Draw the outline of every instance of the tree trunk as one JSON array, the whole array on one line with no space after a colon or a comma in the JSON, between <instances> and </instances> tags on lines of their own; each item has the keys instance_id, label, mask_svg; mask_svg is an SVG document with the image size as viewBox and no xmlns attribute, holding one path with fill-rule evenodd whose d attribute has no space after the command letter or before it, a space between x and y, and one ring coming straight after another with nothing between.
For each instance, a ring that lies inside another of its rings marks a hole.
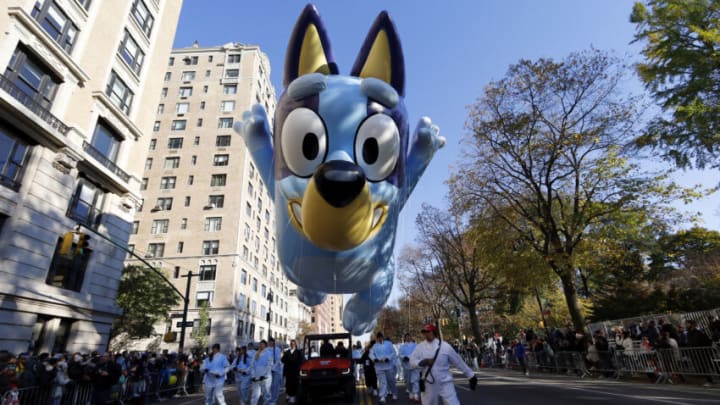
<instances>
[{"instance_id":1,"label":"tree trunk","mask_svg":"<svg viewBox=\"0 0 720 405\"><path fill-rule=\"evenodd\" d=\"M560 276L567 305L575 330L584 330L585 325L584 318L578 299L577 290L575 283L575 278L573 270L564 269L557 272L561 275Z\"/></svg>"},{"instance_id":2,"label":"tree trunk","mask_svg":"<svg viewBox=\"0 0 720 405\"><path fill-rule=\"evenodd\" d=\"M480 342L482 342L482 337L480 327L479 320L477 315L475 305L470 308L466 308L468 311L471 328L475 343L480 346Z\"/></svg>"}]
</instances>

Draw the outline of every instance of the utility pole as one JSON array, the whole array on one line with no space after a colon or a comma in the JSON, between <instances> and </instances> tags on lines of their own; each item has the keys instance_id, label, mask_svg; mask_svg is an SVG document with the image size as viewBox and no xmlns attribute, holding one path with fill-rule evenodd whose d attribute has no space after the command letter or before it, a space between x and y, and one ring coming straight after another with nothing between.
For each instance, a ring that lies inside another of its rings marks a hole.
<instances>
[{"instance_id":1,"label":"utility pole","mask_svg":"<svg viewBox=\"0 0 720 405\"><path fill-rule=\"evenodd\" d=\"M185 275L179 277L187 278L186 289L184 297L184 304L182 316L182 320L180 326L180 334L179 347L178 352L183 354L185 339L185 329L187 325L187 317L189 302L191 283L192 278L200 275L198 274L194 274L191 270Z\"/></svg>"},{"instance_id":2,"label":"utility pole","mask_svg":"<svg viewBox=\"0 0 720 405\"><path fill-rule=\"evenodd\" d=\"M271 329L272 317L271 305L273 302L273 294L271 289L270 288L268 295L267 293L268 307L268 312L267 316L268 326L268 343L272 337Z\"/></svg>"}]
</instances>

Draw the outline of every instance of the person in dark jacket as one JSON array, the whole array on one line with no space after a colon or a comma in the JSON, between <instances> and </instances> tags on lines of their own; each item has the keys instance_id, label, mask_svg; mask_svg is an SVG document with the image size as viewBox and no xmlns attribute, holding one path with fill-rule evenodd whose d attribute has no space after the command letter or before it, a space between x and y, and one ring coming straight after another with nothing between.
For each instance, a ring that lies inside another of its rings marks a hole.
<instances>
[{"instance_id":1,"label":"person in dark jacket","mask_svg":"<svg viewBox=\"0 0 720 405\"><path fill-rule=\"evenodd\" d=\"M369 345L366 347L361 359L363 367L365 382L368 392L374 396L378 396L377 376L375 371L373 362L369 355L370 351L375 343L375 341L370 341Z\"/></svg>"},{"instance_id":2,"label":"person in dark jacket","mask_svg":"<svg viewBox=\"0 0 720 405\"><path fill-rule=\"evenodd\" d=\"M706 375L706 386L711 386L713 381L710 375L712 371L710 370L704 357L709 354L711 349L699 349L702 348L709 348L713 343L706 333L699 329L698 329L696 320L686 320L687 334L687 346L693 348L698 348L690 352L690 356L691 360L694 364L698 364L701 372Z\"/></svg>"},{"instance_id":3,"label":"person in dark jacket","mask_svg":"<svg viewBox=\"0 0 720 405\"><path fill-rule=\"evenodd\" d=\"M299 381L299 373L300 367L304 360L303 354L301 350L297 349L296 340L290 340L290 347L283 354L281 360L284 366L283 371L283 376L285 379L285 388L288 399L288 404L296 403L296 398Z\"/></svg>"},{"instance_id":4,"label":"person in dark jacket","mask_svg":"<svg viewBox=\"0 0 720 405\"><path fill-rule=\"evenodd\" d=\"M113 387L118 381L121 374L121 370L119 365L113 361L110 360L110 354L106 352L97 358L96 363L96 367L92 379L94 389L93 398L93 405L99 405L106 404L108 401Z\"/></svg>"}]
</instances>

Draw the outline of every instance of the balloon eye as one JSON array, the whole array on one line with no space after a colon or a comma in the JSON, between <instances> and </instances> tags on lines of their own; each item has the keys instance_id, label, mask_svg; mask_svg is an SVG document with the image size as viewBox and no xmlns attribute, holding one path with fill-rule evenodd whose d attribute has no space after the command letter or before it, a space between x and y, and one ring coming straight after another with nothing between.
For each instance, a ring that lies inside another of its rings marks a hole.
<instances>
[{"instance_id":1,"label":"balloon eye","mask_svg":"<svg viewBox=\"0 0 720 405\"><path fill-rule=\"evenodd\" d=\"M282 155L289 169L296 175L300 177L310 177L323 162L327 151L327 135L323 121L315 112L307 108L302 107L289 112L282 126L281 142Z\"/></svg>"},{"instance_id":2,"label":"balloon eye","mask_svg":"<svg viewBox=\"0 0 720 405\"><path fill-rule=\"evenodd\" d=\"M313 160L317 157L319 150L319 142L316 134L312 133L307 133L303 140L302 148L304 157L308 160Z\"/></svg>"},{"instance_id":3,"label":"balloon eye","mask_svg":"<svg viewBox=\"0 0 720 405\"><path fill-rule=\"evenodd\" d=\"M400 140L399 131L395 123L391 117L383 114L376 114L369 117L361 124L356 133L355 146L355 158L356 162L364 171L369 181L381 181L388 177L394 170L398 160L400 151Z\"/></svg>"},{"instance_id":4,"label":"balloon eye","mask_svg":"<svg viewBox=\"0 0 720 405\"><path fill-rule=\"evenodd\" d=\"M363 159L366 163L371 165L376 162L378 158L379 148L377 140L374 138L369 138L364 141L362 151Z\"/></svg>"}]
</instances>

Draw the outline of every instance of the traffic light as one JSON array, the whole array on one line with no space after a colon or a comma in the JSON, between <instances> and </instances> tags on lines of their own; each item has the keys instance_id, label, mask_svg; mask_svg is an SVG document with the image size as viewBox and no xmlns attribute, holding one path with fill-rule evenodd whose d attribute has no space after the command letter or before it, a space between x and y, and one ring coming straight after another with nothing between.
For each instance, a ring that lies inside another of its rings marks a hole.
<instances>
[{"instance_id":1,"label":"traffic light","mask_svg":"<svg viewBox=\"0 0 720 405\"><path fill-rule=\"evenodd\" d=\"M84 233L78 233L79 237L78 238L77 244L75 248L75 255L80 256L89 248L89 240L91 239L89 235Z\"/></svg>"},{"instance_id":2,"label":"traffic light","mask_svg":"<svg viewBox=\"0 0 720 405\"><path fill-rule=\"evenodd\" d=\"M71 231L70 232L66 232L63 236L59 251L59 254L63 256L71 257L75 254L72 250L73 244L75 237L76 233Z\"/></svg>"}]
</instances>

